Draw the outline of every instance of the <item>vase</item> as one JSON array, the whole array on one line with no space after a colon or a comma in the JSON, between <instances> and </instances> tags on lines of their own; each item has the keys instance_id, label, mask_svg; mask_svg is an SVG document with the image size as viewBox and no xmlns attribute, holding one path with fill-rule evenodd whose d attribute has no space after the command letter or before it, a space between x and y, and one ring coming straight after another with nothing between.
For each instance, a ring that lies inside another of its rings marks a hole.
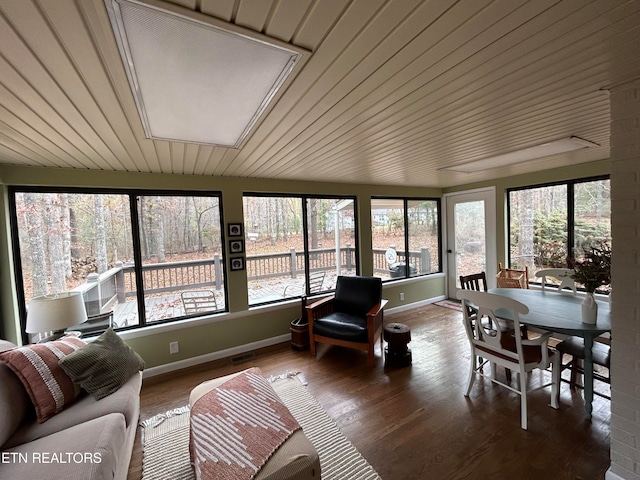
<instances>
[{"instance_id":1,"label":"vase","mask_svg":"<svg viewBox=\"0 0 640 480\"><path fill-rule=\"evenodd\" d=\"M581 305L582 311L582 322L588 324L596 324L597 318L598 306L595 300L593 292L587 292L586 296Z\"/></svg>"}]
</instances>

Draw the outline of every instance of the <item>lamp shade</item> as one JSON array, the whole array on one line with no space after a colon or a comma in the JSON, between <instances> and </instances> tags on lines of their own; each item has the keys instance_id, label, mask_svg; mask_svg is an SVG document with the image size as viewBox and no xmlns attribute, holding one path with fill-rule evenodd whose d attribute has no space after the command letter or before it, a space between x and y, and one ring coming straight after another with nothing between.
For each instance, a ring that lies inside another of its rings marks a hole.
<instances>
[{"instance_id":1,"label":"lamp shade","mask_svg":"<svg viewBox=\"0 0 640 480\"><path fill-rule=\"evenodd\" d=\"M59 294L36 297L29 301L26 325L26 333L35 333L62 330L75 325L85 322L87 319L87 315L83 297L79 292L64 292Z\"/></svg>"}]
</instances>

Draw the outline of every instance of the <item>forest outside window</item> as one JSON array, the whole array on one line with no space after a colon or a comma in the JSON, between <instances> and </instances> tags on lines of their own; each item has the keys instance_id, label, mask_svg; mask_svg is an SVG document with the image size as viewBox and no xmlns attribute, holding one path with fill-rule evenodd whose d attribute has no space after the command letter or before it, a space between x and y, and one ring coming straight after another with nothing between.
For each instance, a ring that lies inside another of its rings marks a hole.
<instances>
[{"instance_id":1,"label":"forest outside window","mask_svg":"<svg viewBox=\"0 0 640 480\"><path fill-rule=\"evenodd\" d=\"M244 198L244 223L246 243L246 265L248 286L249 304L254 305L316 294L333 290L338 275L357 275L355 202L353 198L286 196L247 194Z\"/></svg>"},{"instance_id":2,"label":"forest outside window","mask_svg":"<svg viewBox=\"0 0 640 480\"><path fill-rule=\"evenodd\" d=\"M225 300L219 196L172 194L139 195L131 192L106 191L102 192L70 191L38 191L14 189L12 195L14 249L16 256L18 290L22 300L20 307L23 323L29 301L34 297L74 290L82 294L89 317L112 313L110 321L115 328L134 328L185 317L225 310ZM194 292L206 292L214 300L196 311L187 309L183 297Z\"/></svg>"},{"instance_id":3,"label":"forest outside window","mask_svg":"<svg viewBox=\"0 0 640 480\"><path fill-rule=\"evenodd\" d=\"M581 258L586 248L604 243L611 245L611 213L610 180L604 178L584 179L556 184L515 189L508 192L509 230L509 262L511 267L521 269L527 266L530 272L530 278L534 278L534 272L546 268L566 268L568 258Z\"/></svg>"},{"instance_id":4,"label":"forest outside window","mask_svg":"<svg viewBox=\"0 0 640 480\"><path fill-rule=\"evenodd\" d=\"M399 279L440 272L440 204L438 199L371 198L372 241L374 265L373 274L385 280Z\"/></svg>"}]
</instances>

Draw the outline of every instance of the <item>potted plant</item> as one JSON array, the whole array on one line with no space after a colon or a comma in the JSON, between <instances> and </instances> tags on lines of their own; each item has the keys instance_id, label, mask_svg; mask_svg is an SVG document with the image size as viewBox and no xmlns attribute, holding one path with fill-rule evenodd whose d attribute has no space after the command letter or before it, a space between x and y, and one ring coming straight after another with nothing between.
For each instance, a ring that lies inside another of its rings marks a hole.
<instances>
[{"instance_id":1,"label":"potted plant","mask_svg":"<svg viewBox=\"0 0 640 480\"><path fill-rule=\"evenodd\" d=\"M573 280L582 285L587 293L582 305L582 322L595 324L597 317L597 304L594 297L594 293L600 286L610 285L611 281L611 248L605 241L598 246L591 246L585 250L583 259L579 260L573 259L568 263L573 270L572 276Z\"/></svg>"}]
</instances>

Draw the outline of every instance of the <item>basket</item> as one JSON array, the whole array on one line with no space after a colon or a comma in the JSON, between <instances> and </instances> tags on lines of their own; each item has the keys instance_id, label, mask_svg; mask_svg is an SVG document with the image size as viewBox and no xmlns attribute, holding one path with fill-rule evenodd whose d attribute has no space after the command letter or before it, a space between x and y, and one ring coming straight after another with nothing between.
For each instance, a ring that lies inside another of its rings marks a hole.
<instances>
[{"instance_id":1,"label":"basket","mask_svg":"<svg viewBox=\"0 0 640 480\"><path fill-rule=\"evenodd\" d=\"M508 269L504 269L502 267L496 277L497 281L497 286L500 288L519 288L524 289L528 288L528 273L526 267L524 271L520 270Z\"/></svg>"},{"instance_id":2,"label":"basket","mask_svg":"<svg viewBox=\"0 0 640 480\"><path fill-rule=\"evenodd\" d=\"M306 315L306 298L304 295L301 299L301 316L291 322L290 326L291 338L291 344L294 349L299 350L305 350L310 348L309 327L308 321Z\"/></svg>"},{"instance_id":3,"label":"basket","mask_svg":"<svg viewBox=\"0 0 640 480\"><path fill-rule=\"evenodd\" d=\"M291 336L291 344L294 349L299 350L305 350L310 348L309 327L308 323L306 318L301 317L291 322L290 328Z\"/></svg>"}]
</instances>

